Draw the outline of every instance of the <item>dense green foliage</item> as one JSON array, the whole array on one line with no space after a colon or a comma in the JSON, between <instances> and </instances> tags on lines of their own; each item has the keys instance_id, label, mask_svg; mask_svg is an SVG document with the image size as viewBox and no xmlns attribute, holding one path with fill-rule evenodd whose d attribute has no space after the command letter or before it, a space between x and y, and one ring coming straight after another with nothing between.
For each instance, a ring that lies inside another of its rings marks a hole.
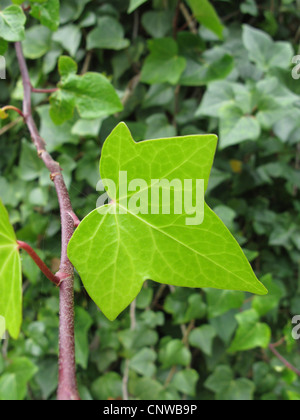
<instances>
[{"instance_id":1,"label":"dense green foliage","mask_svg":"<svg viewBox=\"0 0 300 420\"><path fill-rule=\"evenodd\" d=\"M130 398L141 399L300 399L299 378L279 361L268 348L270 342L281 342L278 351L295 366L300 366L299 344L292 339L292 316L300 314L299 263L300 242L299 197L300 81L292 78L292 60L299 42L299 1L214 1L215 10L208 1L189 0L179 9L177 0L63 0L59 11L58 0L32 1L24 35L24 17L19 5L23 2L0 0L0 55L5 53L8 79L0 81L0 104L21 106L22 88L13 45L6 43L23 38L24 53L29 62L31 79L35 87L60 87L48 101L47 95L34 94L35 116L48 149L62 165L74 208L81 219L95 208L98 196L95 187L99 179L99 159L103 142L120 120L126 122L136 141L180 135L215 133L221 138L208 188L207 202L225 223L243 248L257 275L270 292L264 297L238 292L174 288L148 281L134 304L112 323L104 317L87 295L80 281L76 278L76 355L80 392L83 399L123 398L122 382L127 379ZM57 200L48 172L38 158L22 120L9 111L10 120L2 120L0 131L0 196L16 229L18 239L30 243L56 272L59 263L60 223ZM0 399L54 399L57 381L58 289L48 282L27 256L23 254L24 321L19 339L2 341L0 359ZM118 97L108 81L115 87Z\"/></svg>"}]
</instances>

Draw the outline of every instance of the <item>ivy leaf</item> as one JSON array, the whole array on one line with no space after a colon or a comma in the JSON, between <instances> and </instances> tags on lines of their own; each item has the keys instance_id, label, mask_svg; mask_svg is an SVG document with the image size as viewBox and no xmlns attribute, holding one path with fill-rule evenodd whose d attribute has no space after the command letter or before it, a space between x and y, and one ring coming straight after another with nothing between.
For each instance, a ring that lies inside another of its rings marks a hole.
<instances>
[{"instance_id":1,"label":"ivy leaf","mask_svg":"<svg viewBox=\"0 0 300 420\"><path fill-rule=\"evenodd\" d=\"M8 7L3 10L0 10L0 37L7 41L14 42L20 41L24 40L25 36L25 30L24 26L26 21L26 17L21 7L16 5L13 5Z\"/></svg>"},{"instance_id":2,"label":"ivy leaf","mask_svg":"<svg viewBox=\"0 0 300 420\"><path fill-rule=\"evenodd\" d=\"M21 260L16 239L15 233L9 221L8 213L0 200L0 274L0 315L3 316L6 322L6 327L12 337L16 339L18 337L20 329L22 317L22 283Z\"/></svg>"},{"instance_id":3,"label":"ivy leaf","mask_svg":"<svg viewBox=\"0 0 300 420\"><path fill-rule=\"evenodd\" d=\"M259 294L266 294L266 289L257 279L240 247L223 223L207 205L204 206L204 221L201 225L189 226L186 212L180 215L163 214L162 202L156 208L157 214L143 214L130 210L132 203L145 200L145 190L148 197L149 190L159 190L158 180L189 180L203 179L206 189L218 139L213 135L195 136L167 139L161 139L135 143L127 126L121 122L107 139L103 147L100 168L101 178L114 181L118 191L108 188L108 194L114 203L95 210L86 217L79 226L69 244L68 253L70 259L78 271L89 294L109 319L113 320L133 301L140 291L145 280L150 279L160 283L192 288L211 287L221 289L243 290ZM129 194L125 192L117 200L120 190L119 171L127 171L128 183L138 179L144 179L145 187L141 193ZM194 184L192 193L196 193ZM116 214L122 212L128 214Z\"/></svg>"},{"instance_id":4,"label":"ivy leaf","mask_svg":"<svg viewBox=\"0 0 300 420\"><path fill-rule=\"evenodd\" d=\"M259 323L259 316L257 312L253 309L251 309L235 316L237 320L239 325L236 335L228 351L230 353L234 353L240 351L245 351L253 349L257 347L267 348L270 342L271 336L271 332L270 328L267 324Z\"/></svg>"},{"instance_id":5,"label":"ivy leaf","mask_svg":"<svg viewBox=\"0 0 300 420\"><path fill-rule=\"evenodd\" d=\"M12 400L10 401L22 400L25 398L27 390L27 384L36 373L38 369L28 358L21 357L19 358L15 358L11 365L9 366L1 376L0 383L0 400Z\"/></svg>"},{"instance_id":6,"label":"ivy leaf","mask_svg":"<svg viewBox=\"0 0 300 420\"><path fill-rule=\"evenodd\" d=\"M188 0L188 4L189 3L194 15L198 21L217 35L221 39L223 39L223 33L224 27L212 4L207 0Z\"/></svg>"},{"instance_id":7,"label":"ivy leaf","mask_svg":"<svg viewBox=\"0 0 300 420\"><path fill-rule=\"evenodd\" d=\"M239 106L235 105L225 105L220 111L221 122L220 123L220 147L224 149L225 148L233 145L238 144L247 140L257 140L261 133L261 128L257 118L254 116L249 115L245 115L243 111Z\"/></svg>"},{"instance_id":8,"label":"ivy leaf","mask_svg":"<svg viewBox=\"0 0 300 420\"><path fill-rule=\"evenodd\" d=\"M286 42L274 42L270 35L260 30L254 28L248 25L244 25L243 32L243 38L244 44L248 51L252 61L254 61L261 70L266 71L273 69L275 67L288 69L290 65L294 52L290 43Z\"/></svg>"},{"instance_id":9,"label":"ivy leaf","mask_svg":"<svg viewBox=\"0 0 300 420\"><path fill-rule=\"evenodd\" d=\"M39 20L43 25L47 27L53 31L56 31L58 28L60 20L60 15L59 13L60 9L60 5L59 0L48 0L45 2L38 2L36 1L32 2L30 14L35 18Z\"/></svg>"},{"instance_id":10,"label":"ivy leaf","mask_svg":"<svg viewBox=\"0 0 300 420\"><path fill-rule=\"evenodd\" d=\"M160 39L155 39L148 42L150 53L146 60L142 70L141 81L149 84L164 83L169 83L175 85L177 84L186 66L186 59L178 55L178 44L171 38L162 38Z\"/></svg>"},{"instance_id":11,"label":"ivy leaf","mask_svg":"<svg viewBox=\"0 0 300 420\"><path fill-rule=\"evenodd\" d=\"M124 30L120 23L115 19L109 16L105 16L98 19L98 26L90 32L87 38L87 46L88 50L95 49L93 48L105 49L120 50L126 48L130 45L130 41L124 38Z\"/></svg>"},{"instance_id":12,"label":"ivy leaf","mask_svg":"<svg viewBox=\"0 0 300 420\"><path fill-rule=\"evenodd\" d=\"M84 119L94 119L113 114L117 112L122 111L123 107L119 98L113 87L105 76L99 73L87 73L82 76L76 75L77 67L76 63L69 57L60 57L58 66L61 77L61 81L59 84L59 89L51 96L50 101L51 106L50 111L51 117L55 124L60 124L72 118L75 106L80 116Z\"/></svg>"}]
</instances>

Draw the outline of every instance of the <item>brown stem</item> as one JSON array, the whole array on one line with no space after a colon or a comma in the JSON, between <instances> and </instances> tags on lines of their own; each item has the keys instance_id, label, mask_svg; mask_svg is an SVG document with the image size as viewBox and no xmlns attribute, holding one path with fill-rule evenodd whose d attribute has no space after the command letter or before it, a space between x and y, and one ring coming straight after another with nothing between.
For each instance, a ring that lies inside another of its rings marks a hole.
<instances>
[{"instance_id":1,"label":"brown stem","mask_svg":"<svg viewBox=\"0 0 300 420\"><path fill-rule=\"evenodd\" d=\"M283 363L286 368L292 371L298 376L300 377L300 371L296 368L290 363L282 356L281 355L276 349L276 344L270 344L269 347L270 351Z\"/></svg>"},{"instance_id":2,"label":"brown stem","mask_svg":"<svg viewBox=\"0 0 300 420\"><path fill-rule=\"evenodd\" d=\"M31 89L32 93L44 93L48 94L56 92L58 89L59 88L43 89L35 88L31 86Z\"/></svg>"},{"instance_id":3,"label":"brown stem","mask_svg":"<svg viewBox=\"0 0 300 420\"><path fill-rule=\"evenodd\" d=\"M26 243L21 241L17 241L17 243L19 247L19 249L22 249L27 252L27 253L32 259L44 274L49 280L57 286L59 286L61 282L59 278L55 276L42 260L40 258L32 248Z\"/></svg>"},{"instance_id":4,"label":"brown stem","mask_svg":"<svg viewBox=\"0 0 300 420\"><path fill-rule=\"evenodd\" d=\"M58 400L78 400L80 399L77 389L76 376L75 353L74 326L74 269L67 255L67 246L73 234L74 228L74 222L70 213L74 213L71 204L68 192L62 174L60 166L45 149L45 143L40 135L32 115L31 96L31 85L27 65L23 53L21 42L15 44L16 53L22 77L24 91L23 114L33 142L35 145L39 156L44 162L50 173L56 189L60 208L62 237L61 250L60 276L64 278L60 286L60 316L59 339L59 379L58 392L57 396Z\"/></svg>"}]
</instances>

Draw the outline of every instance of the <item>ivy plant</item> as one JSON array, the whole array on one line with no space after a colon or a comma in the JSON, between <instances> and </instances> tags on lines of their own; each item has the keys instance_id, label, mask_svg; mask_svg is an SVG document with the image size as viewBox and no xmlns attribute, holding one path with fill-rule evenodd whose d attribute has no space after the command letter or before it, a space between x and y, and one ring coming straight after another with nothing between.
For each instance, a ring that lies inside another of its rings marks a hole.
<instances>
[{"instance_id":1,"label":"ivy plant","mask_svg":"<svg viewBox=\"0 0 300 420\"><path fill-rule=\"evenodd\" d=\"M210 1L178 0L116 0L40 1L4 0L0 10L0 53L8 58L10 91L0 89L0 135L15 137L0 149L4 157L0 161L0 339L6 329L16 344L10 358L4 352L0 359L0 399L25 399L27 394L27 383L32 383L32 392L46 399L54 396L58 382L57 398L61 400L96 399L178 399L183 395L191 398L244 399L283 395L285 399L296 399L299 370L276 350L285 342L288 359L296 345L289 338L288 326L284 329L284 340L271 329L276 323L288 325L286 278L291 278L291 291L299 247L298 205L296 201L283 214L284 203L298 196L299 184L299 150L294 163L294 149L299 140L299 88L288 78L295 50L289 40L283 40L272 14L263 13L254 1L227 2L230 9ZM297 13L288 1L277 12L282 22L285 18L292 27ZM86 372L90 363L97 367L98 376L89 373L86 380L76 378L76 366ZM238 15L244 17L238 28L226 22ZM188 208L179 186L184 186L192 199ZM41 294L47 294L42 306L35 316L35 307ZM292 302L293 314L298 310L299 294L295 292ZM200 354L206 377L199 376ZM258 15L263 21L254 27L251 23ZM286 389L276 385L279 380L288 384ZM263 353L263 359L254 352L258 347ZM285 315L278 320L280 304ZM270 345L273 334L279 341ZM57 346L59 361L53 358ZM38 284L45 276L50 282ZM279 379L280 369L286 373Z\"/></svg>"}]
</instances>

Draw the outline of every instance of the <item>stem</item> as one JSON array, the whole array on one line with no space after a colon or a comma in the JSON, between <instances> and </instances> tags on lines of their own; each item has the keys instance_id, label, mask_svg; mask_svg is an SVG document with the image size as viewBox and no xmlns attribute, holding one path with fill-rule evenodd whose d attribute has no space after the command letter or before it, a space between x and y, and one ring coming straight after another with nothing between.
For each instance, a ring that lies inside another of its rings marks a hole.
<instances>
[{"instance_id":1,"label":"stem","mask_svg":"<svg viewBox=\"0 0 300 420\"><path fill-rule=\"evenodd\" d=\"M44 93L48 94L56 92L58 89L59 88L43 89L35 88L31 86L31 92L34 93Z\"/></svg>"},{"instance_id":2,"label":"stem","mask_svg":"<svg viewBox=\"0 0 300 420\"><path fill-rule=\"evenodd\" d=\"M17 112L20 116L24 118L24 116L21 110L18 108L14 106L9 105L7 106L6 106L0 109L5 112L8 110L11 110Z\"/></svg>"},{"instance_id":3,"label":"stem","mask_svg":"<svg viewBox=\"0 0 300 420\"><path fill-rule=\"evenodd\" d=\"M281 355L276 349L276 344L270 344L269 347L270 351L283 363L286 368L292 371L298 376L300 377L300 371L296 368L290 363L282 356Z\"/></svg>"},{"instance_id":4,"label":"stem","mask_svg":"<svg viewBox=\"0 0 300 420\"><path fill-rule=\"evenodd\" d=\"M17 42L15 45L16 53L22 77L24 91L23 114L33 142L35 145L39 156L44 162L50 173L56 189L60 208L62 237L61 250L60 278L64 278L60 286L60 316L59 339L59 379L58 392L57 396L58 400L79 400L80 398L77 390L75 356L74 321L74 269L67 255L67 246L73 234L74 228L74 221L70 214L74 213L71 204L67 188L65 184L60 166L45 149L45 143L40 135L32 115L31 96L31 85L27 65L23 53L21 43Z\"/></svg>"},{"instance_id":5,"label":"stem","mask_svg":"<svg viewBox=\"0 0 300 420\"><path fill-rule=\"evenodd\" d=\"M56 277L35 252L27 243L21 241L17 241L17 243L19 247L19 249L22 249L27 252L27 253L33 260L40 269L49 280L57 286L61 285L60 284L60 281L58 277Z\"/></svg>"}]
</instances>

